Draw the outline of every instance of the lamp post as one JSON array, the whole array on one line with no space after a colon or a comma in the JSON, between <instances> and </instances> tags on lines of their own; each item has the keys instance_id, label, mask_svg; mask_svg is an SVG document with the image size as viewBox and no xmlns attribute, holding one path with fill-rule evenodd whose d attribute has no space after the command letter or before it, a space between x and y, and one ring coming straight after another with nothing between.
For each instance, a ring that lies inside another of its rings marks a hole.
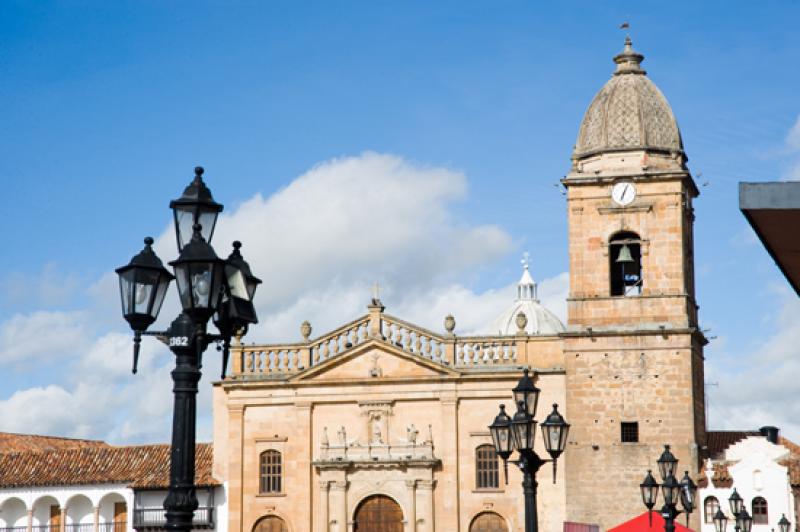
<instances>
[{"instance_id":1,"label":"lamp post","mask_svg":"<svg viewBox=\"0 0 800 532\"><path fill-rule=\"evenodd\" d=\"M789 532L790 526L791 524L783 513L781 518L778 523L780 532Z\"/></svg>"},{"instance_id":2,"label":"lamp post","mask_svg":"<svg viewBox=\"0 0 800 532\"><path fill-rule=\"evenodd\" d=\"M753 519L746 510L743 500L735 488L729 499L730 510L734 518L735 528L733 529L737 532L751 532L752 529ZM728 519L719 508L713 518L716 532L726 532L726 528ZM791 524L783 513L781 518L778 522L779 532L789 532Z\"/></svg>"},{"instance_id":3,"label":"lamp post","mask_svg":"<svg viewBox=\"0 0 800 532\"><path fill-rule=\"evenodd\" d=\"M729 504L731 512L734 518L735 528L734 528L736 532L750 532L752 527L752 518L748 513L744 505L744 501L735 488L729 498Z\"/></svg>"},{"instance_id":4,"label":"lamp post","mask_svg":"<svg viewBox=\"0 0 800 532\"><path fill-rule=\"evenodd\" d=\"M665 521L664 532L674 532L675 528L674 522L677 516L682 512L686 514L688 523L688 515L696 508L697 487L686 471L680 482L676 479L675 474L677 469L678 459L671 453L669 445L665 445L665 449L657 461L660 476L663 484L658 484L652 474L652 470L648 470L646 477L640 485L641 495L645 505L650 513L657 502L658 490L660 486L664 500L661 510L661 514ZM683 510L678 509L679 504L683 506Z\"/></svg>"},{"instance_id":5,"label":"lamp post","mask_svg":"<svg viewBox=\"0 0 800 532\"><path fill-rule=\"evenodd\" d=\"M202 178L204 168L196 166L194 179L180 198L170 203L174 216L179 257L170 263L176 274L172 276L152 249L153 239L147 236L144 249L125 266L118 268L123 315L134 332L133 374L136 373L142 335L156 336L167 344L176 357L176 366L172 372L174 397L169 490L164 503L167 531L182 532L191 530L194 511L198 506L195 490L195 458L196 396L201 375L202 355L211 342L222 344L223 356L222 379L225 375L231 337L244 334L250 324L258 323L252 300L257 286L261 281L253 276L240 252L241 242L234 242L234 249L227 260L220 259L210 244L217 218L224 206L215 202ZM146 331L157 318L169 285L174 278L177 284L182 310L166 331ZM208 334L207 323L212 318L220 334Z\"/></svg>"},{"instance_id":6,"label":"lamp post","mask_svg":"<svg viewBox=\"0 0 800 532\"><path fill-rule=\"evenodd\" d=\"M564 450L570 425L564 419L557 411L557 404L553 404L553 410L541 425L545 448L551 456L551 460L543 460L534 450L535 431L537 422L533 419L536 409L540 391L534 384L529 375L529 370L525 368L523 376L512 391L517 410L512 419L505 411L505 405L500 404L500 411L489 429L497 455L503 459L507 482L507 462L515 448L519 454L519 460L513 461L523 473L523 489L525 501L525 532L538 532L538 527L536 493L537 489L536 473L546 462L553 461L553 483L556 479L556 460Z\"/></svg>"}]
</instances>

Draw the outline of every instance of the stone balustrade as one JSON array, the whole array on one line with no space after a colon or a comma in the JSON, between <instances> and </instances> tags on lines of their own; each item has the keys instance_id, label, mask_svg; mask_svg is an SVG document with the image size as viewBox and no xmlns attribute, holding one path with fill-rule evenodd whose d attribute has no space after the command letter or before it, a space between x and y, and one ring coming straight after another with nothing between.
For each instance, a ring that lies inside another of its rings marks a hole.
<instances>
[{"instance_id":1,"label":"stone balustrade","mask_svg":"<svg viewBox=\"0 0 800 532\"><path fill-rule=\"evenodd\" d=\"M323 363L371 340L383 342L412 355L450 367L467 368L496 365L530 365L528 348L534 338L525 334L513 336L468 336L460 337L453 334L454 320L449 315L444 324L449 333L439 334L383 313L383 306L371 305L370 313L316 339L307 338L304 342L276 345L244 345L236 341L232 347L233 363L231 379L283 378ZM310 326L304 322L304 335L310 334Z\"/></svg>"}]
</instances>

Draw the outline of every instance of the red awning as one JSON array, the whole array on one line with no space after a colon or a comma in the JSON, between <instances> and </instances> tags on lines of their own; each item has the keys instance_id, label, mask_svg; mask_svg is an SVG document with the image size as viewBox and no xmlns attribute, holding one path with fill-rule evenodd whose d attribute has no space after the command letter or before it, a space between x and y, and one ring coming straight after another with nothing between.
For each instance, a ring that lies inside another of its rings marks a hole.
<instances>
[{"instance_id":1,"label":"red awning","mask_svg":"<svg viewBox=\"0 0 800 532\"><path fill-rule=\"evenodd\" d=\"M630 520L608 530L607 532L663 532L665 521L657 510L652 512L652 526L648 514L646 510L644 513ZM692 530L682 525L678 521L686 518L682 513L675 522L675 532L692 532Z\"/></svg>"}]
</instances>

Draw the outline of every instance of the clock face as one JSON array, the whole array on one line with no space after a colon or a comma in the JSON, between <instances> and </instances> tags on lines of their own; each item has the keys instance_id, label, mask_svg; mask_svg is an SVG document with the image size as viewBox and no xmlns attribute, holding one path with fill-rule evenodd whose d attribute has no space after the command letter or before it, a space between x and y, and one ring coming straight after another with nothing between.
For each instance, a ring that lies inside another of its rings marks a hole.
<instances>
[{"instance_id":1,"label":"clock face","mask_svg":"<svg viewBox=\"0 0 800 532\"><path fill-rule=\"evenodd\" d=\"M611 195L614 202L621 206L626 206L633 202L636 196L636 191L634 185L629 182L621 182L615 184L612 189Z\"/></svg>"}]
</instances>

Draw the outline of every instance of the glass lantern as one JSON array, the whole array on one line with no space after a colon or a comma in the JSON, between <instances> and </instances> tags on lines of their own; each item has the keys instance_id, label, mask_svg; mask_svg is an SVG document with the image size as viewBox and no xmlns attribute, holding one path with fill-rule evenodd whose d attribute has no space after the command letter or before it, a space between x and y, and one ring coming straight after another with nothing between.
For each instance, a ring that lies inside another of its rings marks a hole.
<instances>
[{"instance_id":1,"label":"glass lantern","mask_svg":"<svg viewBox=\"0 0 800 532\"><path fill-rule=\"evenodd\" d=\"M523 377L518 382L515 388L512 390L515 403L524 402L526 412L529 416L534 417L536 412L540 389L535 386L529 374L529 370L526 368L523 373Z\"/></svg>"},{"instance_id":2,"label":"glass lantern","mask_svg":"<svg viewBox=\"0 0 800 532\"><path fill-rule=\"evenodd\" d=\"M119 283L123 315L134 331L145 331L157 318L170 282L174 277L163 265L152 249L153 239L148 237L144 239L145 247L141 252L132 258L129 264L115 270L119 277Z\"/></svg>"},{"instance_id":3,"label":"glass lantern","mask_svg":"<svg viewBox=\"0 0 800 532\"><path fill-rule=\"evenodd\" d=\"M566 444L570 426L559 413L557 409L558 404L553 403L553 410L541 425L545 448L552 458L555 459L564 451Z\"/></svg>"},{"instance_id":4,"label":"glass lantern","mask_svg":"<svg viewBox=\"0 0 800 532\"><path fill-rule=\"evenodd\" d=\"M501 404L499 413L496 417L492 425L489 426L490 432L496 452L503 460L507 460L513 451L514 447L511 426L511 419L505 411L505 405Z\"/></svg>"},{"instance_id":5,"label":"glass lantern","mask_svg":"<svg viewBox=\"0 0 800 532\"><path fill-rule=\"evenodd\" d=\"M678 460L671 452L669 445L664 445L665 449L657 461L662 481L666 481L669 476L674 476L676 472Z\"/></svg>"},{"instance_id":6,"label":"glass lantern","mask_svg":"<svg viewBox=\"0 0 800 532\"><path fill-rule=\"evenodd\" d=\"M181 303L184 311L195 323L205 323L218 308L223 292L223 279L225 262L218 258L213 249L202 237L200 231L200 224L195 224L194 233L191 241L185 245L178 259L169 263L174 267L176 280Z\"/></svg>"},{"instance_id":7,"label":"glass lantern","mask_svg":"<svg viewBox=\"0 0 800 532\"><path fill-rule=\"evenodd\" d=\"M179 252L191 241L194 225L198 224L202 226L201 236L210 245L218 215L223 209L223 205L215 202L212 197L211 192L202 180L204 169L198 166L195 170L194 180L185 189L181 197L170 202L170 207L173 211L177 243Z\"/></svg>"}]
</instances>

